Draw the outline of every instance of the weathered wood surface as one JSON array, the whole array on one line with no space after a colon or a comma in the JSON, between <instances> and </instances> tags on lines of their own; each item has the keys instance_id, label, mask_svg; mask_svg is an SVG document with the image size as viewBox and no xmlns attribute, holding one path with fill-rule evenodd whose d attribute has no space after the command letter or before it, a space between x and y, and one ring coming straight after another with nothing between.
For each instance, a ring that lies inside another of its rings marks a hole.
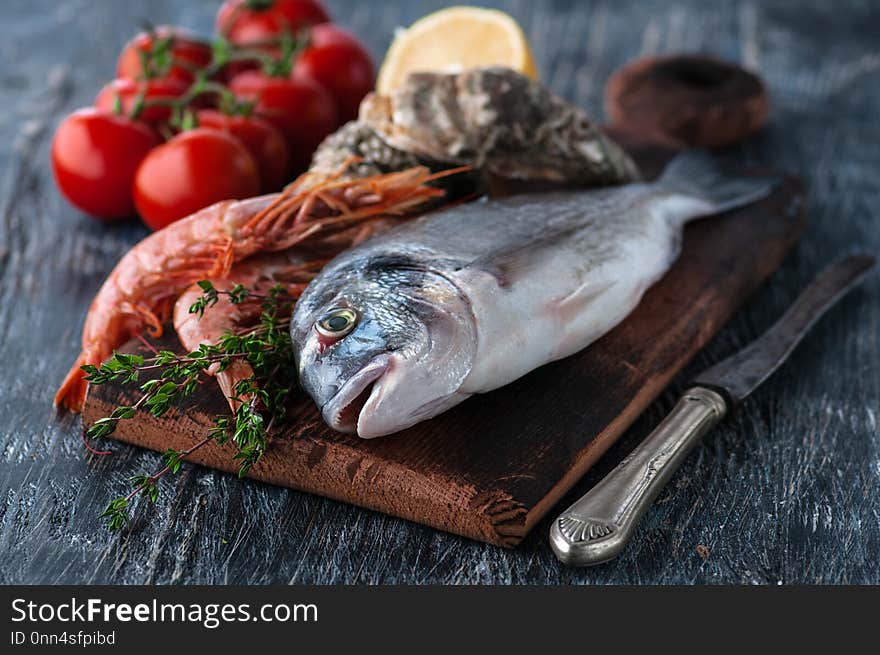
<instances>
[{"instance_id":1,"label":"weathered wood surface","mask_svg":"<svg viewBox=\"0 0 880 655\"><path fill-rule=\"evenodd\" d=\"M279 429L276 441L249 475L255 479L320 494L501 546L514 547L608 449L751 294L775 270L803 231L803 190L799 182L789 179L764 200L733 212L695 222L685 229L682 254L667 275L647 292L636 310L604 338L576 355L544 367L493 393L477 396L435 418L390 437L370 441L338 433L327 427L314 403L303 393L291 410L292 421ZM147 410L120 424L114 436L121 441L163 452L170 448L181 451L202 440L217 416L229 412L217 384L204 384L184 406L156 419ZM108 415L119 405L132 406L137 400L130 385L110 384L92 388L82 415L86 426ZM210 444L192 455L192 462L235 473L239 466L231 446ZM178 352L182 349L171 328L157 347ZM644 174L652 174L659 161L634 153ZM150 356L146 346L134 339L124 350Z\"/></svg>"},{"instance_id":2,"label":"weathered wood surface","mask_svg":"<svg viewBox=\"0 0 880 655\"><path fill-rule=\"evenodd\" d=\"M0 39L0 161L3 165L0 213L0 414L5 417L0 428L0 582L215 583L702 583L880 583L880 373L880 279L872 276L814 329L785 367L697 449L643 521L633 542L619 560L589 571L560 568L546 544L546 519L516 550L505 550L337 502L192 466L167 484L160 505L140 515L137 532L121 537L104 533L94 515L123 487L129 474L157 467L157 454L120 444L111 458L87 456L78 438L78 420L53 417L50 397L78 347L78 331L88 301L120 255L146 231L134 224L108 229L85 219L61 200L51 182L47 153L53 127L65 112L88 103L111 71L116 52L147 8L141 2L21 0L5 3ZM521 2L496 3L515 14L531 37L541 71L552 87L602 117L602 85L612 71L635 56L684 50L703 51L738 61L759 71L770 86L773 106L769 128L733 153L743 165L759 163L800 174L807 180L809 229L784 265L560 504L560 508L595 483L669 410L687 377L739 348L766 328L821 266L843 253L880 248L875 210L880 152L880 51L877 44L880 12L873 2L734 2L724 5L697 2ZM379 56L396 24L407 24L440 2L370 3L338 0L329 4L341 21L363 35ZM209 30L217 2L150 2L149 19Z\"/></svg>"}]
</instances>

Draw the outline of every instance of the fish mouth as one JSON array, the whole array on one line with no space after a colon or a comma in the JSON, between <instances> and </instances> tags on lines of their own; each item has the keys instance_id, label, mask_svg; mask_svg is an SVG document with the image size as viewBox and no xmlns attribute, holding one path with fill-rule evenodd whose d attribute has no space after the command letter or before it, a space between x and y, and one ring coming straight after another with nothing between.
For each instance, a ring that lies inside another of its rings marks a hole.
<instances>
[{"instance_id":1,"label":"fish mouth","mask_svg":"<svg viewBox=\"0 0 880 655\"><path fill-rule=\"evenodd\" d=\"M367 404L374 392L376 383L385 373L389 367L389 359L387 355L382 355L374 359L344 384L342 388L329 400L325 403L321 410L325 421L334 430L345 433L357 433L358 420L363 407Z\"/></svg>"}]
</instances>

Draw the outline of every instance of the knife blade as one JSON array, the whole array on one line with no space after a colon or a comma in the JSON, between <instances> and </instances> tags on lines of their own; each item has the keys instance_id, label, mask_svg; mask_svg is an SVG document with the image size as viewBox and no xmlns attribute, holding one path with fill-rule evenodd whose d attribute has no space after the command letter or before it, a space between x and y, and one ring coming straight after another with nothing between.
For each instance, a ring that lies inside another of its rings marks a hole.
<instances>
[{"instance_id":1,"label":"knife blade","mask_svg":"<svg viewBox=\"0 0 880 655\"><path fill-rule=\"evenodd\" d=\"M787 358L816 321L863 278L874 265L874 258L866 255L852 255L832 264L815 277L781 318L761 336L748 346L696 376L671 412L644 441L611 472L555 520L550 528L550 544L558 559L566 565L589 566L609 561L622 551L639 520L692 449L704 435L766 380Z\"/></svg>"}]
</instances>

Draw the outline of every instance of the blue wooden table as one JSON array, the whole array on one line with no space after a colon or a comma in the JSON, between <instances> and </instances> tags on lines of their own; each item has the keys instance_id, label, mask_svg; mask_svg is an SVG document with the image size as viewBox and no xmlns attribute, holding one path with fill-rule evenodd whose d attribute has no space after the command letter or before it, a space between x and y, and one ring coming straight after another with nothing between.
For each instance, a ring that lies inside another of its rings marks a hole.
<instances>
[{"instance_id":1,"label":"blue wooden table","mask_svg":"<svg viewBox=\"0 0 880 655\"><path fill-rule=\"evenodd\" d=\"M760 583L880 583L880 276L874 275L814 329L787 365L693 454L644 520L632 544L617 561L591 570L568 570L557 564L546 542L546 520L516 550L507 551L322 498L191 466L165 482L159 504L139 511L133 531L109 535L96 516L134 472L157 469L159 455L119 444L111 457L93 457L81 446L79 419L55 416L50 405L54 390L78 350L80 326L89 301L118 258L147 231L136 222L110 228L93 222L62 201L50 177L48 148L55 125L69 110L90 104L99 87L112 77L116 53L144 18L210 32L218 1L129 3L114 0L5 0L0 40L0 417L0 583ZM771 324L819 267L846 252L880 250L880 221L876 214L880 160L880 10L873 2L757 2L528 1L488 3L510 11L527 31L545 82L602 120L602 87L611 72L635 56L694 50L737 61L761 73L771 89L773 106L769 128L734 153L745 164L765 164L802 175L809 186L807 234L782 267L559 507L594 485L670 409L688 376L738 349ZM336 20L361 35L380 60L396 25L405 25L443 3L329 0Z\"/></svg>"}]
</instances>

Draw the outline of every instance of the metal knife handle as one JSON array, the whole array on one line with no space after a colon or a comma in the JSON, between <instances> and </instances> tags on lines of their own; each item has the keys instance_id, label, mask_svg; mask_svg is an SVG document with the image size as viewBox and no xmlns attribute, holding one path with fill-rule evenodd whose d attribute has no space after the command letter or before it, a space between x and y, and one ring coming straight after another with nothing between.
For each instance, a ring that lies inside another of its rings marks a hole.
<instances>
[{"instance_id":1,"label":"metal knife handle","mask_svg":"<svg viewBox=\"0 0 880 655\"><path fill-rule=\"evenodd\" d=\"M638 521L701 437L720 421L727 412L725 401L718 393L703 387L693 387L686 392L672 411L648 437L607 476L555 520L550 531L551 547L560 561L571 566L588 566L602 563L616 556L628 541Z\"/></svg>"}]
</instances>

